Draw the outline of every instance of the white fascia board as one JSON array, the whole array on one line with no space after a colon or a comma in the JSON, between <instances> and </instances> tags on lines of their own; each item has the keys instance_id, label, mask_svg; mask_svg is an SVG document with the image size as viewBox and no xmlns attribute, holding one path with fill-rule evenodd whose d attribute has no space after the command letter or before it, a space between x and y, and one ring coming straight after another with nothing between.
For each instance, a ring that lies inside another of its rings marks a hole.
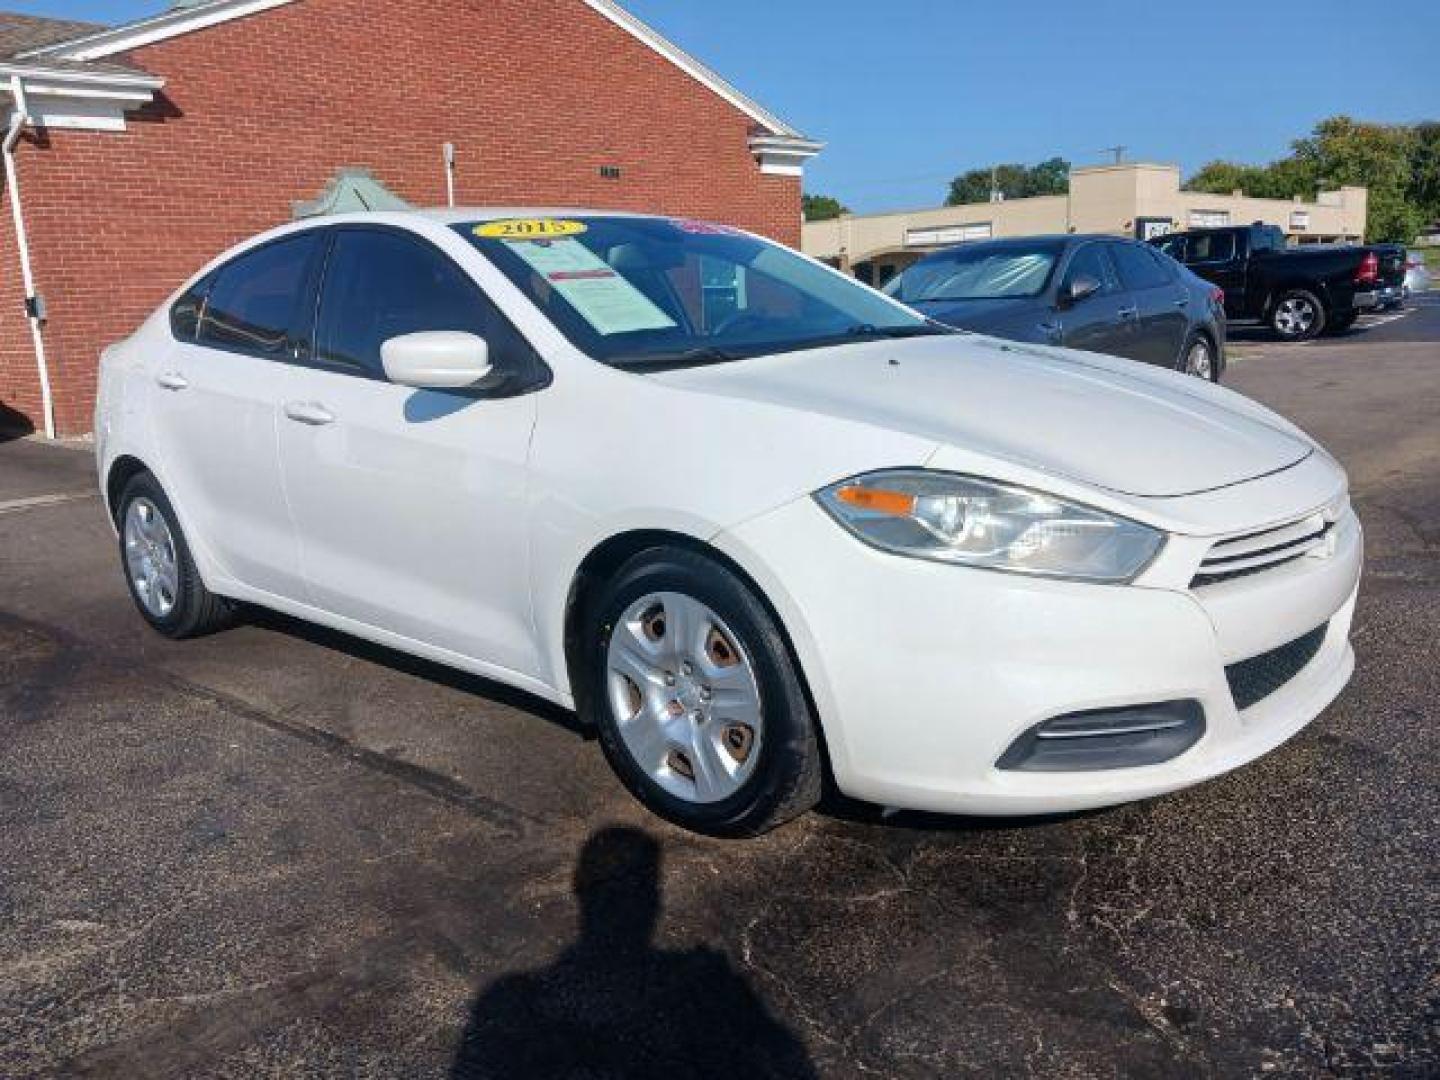
<instances>
[{"instance_id":1,"label":"white fascia board","mask_svg":"<svg viewBox=\"0 0 1440 1080\"><path fill-rule=\"evenodd\" d=\"M75 60L94 60L125 52L184 34L295 2L297 0L212 0L212 2L184 8L171 9L159 15L46 46L20 54L21 58L51 56Z\"/></svg>"},{"instance_id":2,"label":"white fascia board","mask_svg":"<svg viewBox=\"0 0 1440 1080\"><path fill-rule=\"evenodd\" d=\"M750 148L759 163L762 173L772 175L803 176L805 163L823 149L824 143L798 137L774 136L754 136L749 141Z\"/></svg>"},{"instance_id":3,"label":"white fascia board","mask_svg":"<svg viewBox=\"0 0 1440 1080\"><path fill-rule=\"evenodd\" d=\"M109 91L127 91L141 96L143 100L149 100L154 91L164 87L164 78L144 73L99 72L50 67L42 63L0 62L0 78L21 77L28 87L37 82L46 82L78 88L90 88L97 92Z\"/></svg>"},{"instance_id":4,"label":"white fascia board","mask_svg":"<svg viewBox=\"0 0 1440 1080\"><path fill-rule=\"evenodd\" d=\"M164 85L164 80L154 75L61 70L35 63L0 63L0 92L13 99L10 79L17 78L22 83L29 119L37 126L78 130L123 131L126 125L125 110L138 108L153 100L155 92Z\"/></svg>"},{"instance_id":5,"label":"white fascia board","mask_svg":"<svg viewBox=\"0 0 1440 1080\"><path fill-rule=\"evenodd\" d=\"M802 138L798 131L745 95L710 68L612 0L583 0L587 5L605 18L626 31L656 52L683 70L725 100L775 135Z\"/></svg>"}]
</instances>

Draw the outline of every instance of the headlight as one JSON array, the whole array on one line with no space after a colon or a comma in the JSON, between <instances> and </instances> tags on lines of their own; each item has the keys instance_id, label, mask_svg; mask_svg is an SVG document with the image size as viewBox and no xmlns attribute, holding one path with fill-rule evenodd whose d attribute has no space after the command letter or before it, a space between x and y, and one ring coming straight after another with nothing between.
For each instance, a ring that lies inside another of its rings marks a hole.
<instances>
[{"instance_id":1,"label":"headlight","mask_svg":"<svg viewBox=\"0 0 1440 1080\"><path fill-rule=\"evenodd\" d=\"M817 492L815 498L844 527L867 544L897 554L964 565L1020 573L1103 582L1129 582L1148 565L1164 544L1163 533L1138 523L1036 491L960 475L916 469L883 471L847 480Z\"/></svg>"}]
</instances>

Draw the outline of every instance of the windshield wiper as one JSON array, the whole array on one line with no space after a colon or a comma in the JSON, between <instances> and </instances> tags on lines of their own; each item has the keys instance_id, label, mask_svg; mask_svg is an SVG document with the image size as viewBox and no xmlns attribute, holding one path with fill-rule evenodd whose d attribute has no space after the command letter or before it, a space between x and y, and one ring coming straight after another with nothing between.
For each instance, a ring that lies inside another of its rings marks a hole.
<instances>
[{"instance_id":1,"label":"windshield wiper","mask_svg":"<svg viewBox=\"0 0 1440 1080\"><path fill-rule=\"evenodd\" d=\"M871 324L857 324L848 328L837 336L850 337L868 337L898 339L911 337L954 334L958 332L954 329L932 321L921 325L914 325L890 327L882 327Z\"/></svg>"},{"instance_id":2,"label":"windshield wiper","mask_svg":"<svg viewBox=\"0 0 1440 1080\"><path fill-rule=\"evenodd\" d=\"M703 346L675 353L643 355L631 360L615 361L615 365L625 370L640 371L669 370L722 363L728 363L746 359L745 355L713 346Z\"/></svg>"}]
</instances>

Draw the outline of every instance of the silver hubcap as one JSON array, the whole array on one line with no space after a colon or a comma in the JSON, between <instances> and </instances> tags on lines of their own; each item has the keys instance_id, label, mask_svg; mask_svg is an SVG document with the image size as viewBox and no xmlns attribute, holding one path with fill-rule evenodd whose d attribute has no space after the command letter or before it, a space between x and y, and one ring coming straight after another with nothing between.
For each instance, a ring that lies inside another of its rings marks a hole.
<instances>
[{"instance_id":1,"label":"silver hubcap","mask_svg":"<svg viewBox=\"0 0 1440 1080\"><path fill-rule=\"evenodd\" d=\"M704 604L682 593L660 592L645 596L631 604L613 629L607 650L607 680L610 705L625 746L635 762L666 792L693 803L714 803L733 795L752 775L760 755L763 730L760 697L751 660L724 621Z\"/></svg>"},{"instance_id":2,"label":"silver hubcap","mask_svg":"<svg viewBox=\"0 0 1440 1080\"><path fill-rule=\"evenodd\" d=\"M1313 304L1304 299L1292 297L1282 301L1275 313L1274 324L1281 333L1290 336L1304 333L1314 325L1316 318L1316 311Z\"/></svg>"},{"instance_id":3,"label":"silver hubcap","mask_svg":"<svg viewBox=\"0 0 1440 1080\"><path fill-rule=\"evenodd\" d=\"M1213 369L1211 352L1207 343L1198 340L1191 347L1188 354L1186 364L1186 371L1190 374L1208 380L1212 379Z\"/></svg>"},{"instance_id":4,"label":"silver hubcap","mask_svg":"<svg viewBox=\"0 0 1440 1080\"><path fill-rule=\"evenodd\" d=\"M179 578L174 538L164 517L151 501L142 497L132 501L127 508L123 531L127 571L141 604L154 617L165 618L174 610L178 596Z\"/></svg>"}]
</instances>

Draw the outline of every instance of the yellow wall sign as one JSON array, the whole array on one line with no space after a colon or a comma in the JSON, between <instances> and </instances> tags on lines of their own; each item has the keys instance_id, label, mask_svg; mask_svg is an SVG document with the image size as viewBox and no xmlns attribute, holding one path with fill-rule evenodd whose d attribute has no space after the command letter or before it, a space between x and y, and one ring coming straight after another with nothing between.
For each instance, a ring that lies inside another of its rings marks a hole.
<instances>
[{"instance_id":1,"label":"yellow wall sign","mask_svg":"<svg viewBox=\"0 0 1440 1080\"><path fill-rule=\"evenodd\" d=\"M488 222L475 227L473 231L478 237L511 240L539 240L578 235L587 231L587 225L581 221L548 219L506 219Z\"/></svg>"}]
</instances>

